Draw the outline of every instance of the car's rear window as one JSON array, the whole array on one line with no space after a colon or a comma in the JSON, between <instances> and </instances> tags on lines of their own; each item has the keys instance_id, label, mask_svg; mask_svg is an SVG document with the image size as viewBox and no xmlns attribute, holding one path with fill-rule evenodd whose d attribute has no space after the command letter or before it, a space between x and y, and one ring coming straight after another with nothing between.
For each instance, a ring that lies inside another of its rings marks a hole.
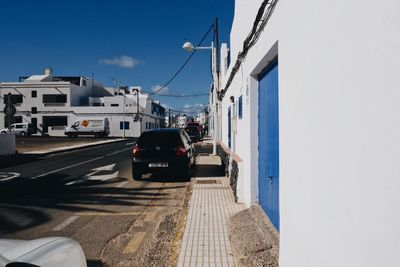
<instances>
[{"instance_id":1,"label":"car's rear window","mask_svg":"<svg viewBox=\"0 0 400 267\"><path fill-rule=\"evenodd\" d=\"M182 145L182 141L181 140L178 132L146 132L142 134L142 135L138 140L138 145L144 147L155 146L159 146L176 147Z\"/></svg>"},{"instance_id":2,"label":"car's rear window","mask_svg":"<svg viewBox=\"0 0 400 267\"><path fill-rule=\"evenodd\" d=\"M186 131L189 135L191 134L195 134L199 133L199 129L196 127L188 127L184 129L186 130Z\"/></svg>"}]
</instances>

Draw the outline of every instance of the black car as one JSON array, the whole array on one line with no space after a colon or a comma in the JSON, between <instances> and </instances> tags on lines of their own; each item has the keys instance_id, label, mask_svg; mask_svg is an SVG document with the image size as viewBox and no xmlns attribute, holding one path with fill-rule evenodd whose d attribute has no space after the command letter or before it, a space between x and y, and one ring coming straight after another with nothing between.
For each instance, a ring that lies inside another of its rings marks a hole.
<instances>
[{"instance_id":1,"label":"black car","mask_svg":"<svg viewBox=\"0 0 400 267\"><path fill-rule=\"evenodd\" d=\"M147 131L142 134L133 148L132 169L132 176L134 180L140 180L143 173L167 172L185 179L190 179L190 169L195 167L195 149L190 139L184 130L172 128L162 128Z\"/></svg>"},{"instance_id":2,"label":"black car","mask_svg":"<svg viewBox=\"0 0 400 267\"><path fill-rule=\"evenodd\" d=\"M202 133L199 127L195 126L187 126L185 129L190 138L193 142L201 141L202 139Z\"/></svg>"}]
</instances>

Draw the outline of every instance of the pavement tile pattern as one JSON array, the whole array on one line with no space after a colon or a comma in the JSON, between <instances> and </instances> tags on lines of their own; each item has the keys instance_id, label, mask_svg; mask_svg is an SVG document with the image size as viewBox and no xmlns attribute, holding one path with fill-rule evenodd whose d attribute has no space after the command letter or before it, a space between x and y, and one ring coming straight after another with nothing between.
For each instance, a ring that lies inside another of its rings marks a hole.
<instances>
[{"instance_id":1,"label":"pavement tile pattern","mask_svg":"<svg viewBox=\"0 0 400 267\"><path fill-rule=\"evenodd\" d=\"M235 262L233 256L229 239L228 227L228 223L230 216L244 209L243 205L235 203L231 188L229 184L229 179L225 177L204 177L195 179L192 189L192 194L189 203L189 209L177 266L235 266Z\"/></svg>"}]
</instances>

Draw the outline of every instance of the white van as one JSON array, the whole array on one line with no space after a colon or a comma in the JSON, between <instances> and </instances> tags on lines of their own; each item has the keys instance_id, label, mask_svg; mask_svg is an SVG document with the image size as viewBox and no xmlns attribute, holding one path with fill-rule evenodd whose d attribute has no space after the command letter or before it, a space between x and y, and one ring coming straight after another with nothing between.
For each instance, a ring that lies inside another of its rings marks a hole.
<instances>
[{"instance_id":1,"label":"white van","mask_svg":"<svg viewBox=\"0 0 400 267\"><path fill-rule=\"evenodd\" d=\"M22 136L29 136L34 133L34 129L32 124L28 123L15 123L10 126L11 130L11 133ZM9 129L7 128L3 128L5 129L1 129L0 132L1 134L5 134L9 132Z\"/></svg>"},{"instance_id":2,"label":"white van","mask_svg":"<svg viewBox=\"0 0 400 267\"><path fill-rule=\"evenodd\" d=\"M108 118L82 118L80 119L75 121L70 127L66 127L65 130L65 134L69 137L77 137L80 135L93 135L96 137L101 137L108 136L110 132L109 123Z\"/></svg>"}]
</instances>

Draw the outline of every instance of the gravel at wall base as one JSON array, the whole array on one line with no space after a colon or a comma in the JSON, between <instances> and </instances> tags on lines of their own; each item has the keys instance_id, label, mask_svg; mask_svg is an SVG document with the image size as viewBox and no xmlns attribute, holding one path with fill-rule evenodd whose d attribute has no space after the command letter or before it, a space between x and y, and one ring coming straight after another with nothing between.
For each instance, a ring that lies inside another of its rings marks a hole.
<instances>
[{"instance_id":1,"label":"gravel at wall base","mask_svg":"<svg viewBox=\"0 0 400 267\"><path fill-rule=\"evenodd\" d=\"M244 210L232 216L229 222L229 230L232 249L235 255L236 262L238 266L266 266L275 267L279 266L279 235L259 205L253 205L248 209Z\"/></svg>"}]
</instances>

